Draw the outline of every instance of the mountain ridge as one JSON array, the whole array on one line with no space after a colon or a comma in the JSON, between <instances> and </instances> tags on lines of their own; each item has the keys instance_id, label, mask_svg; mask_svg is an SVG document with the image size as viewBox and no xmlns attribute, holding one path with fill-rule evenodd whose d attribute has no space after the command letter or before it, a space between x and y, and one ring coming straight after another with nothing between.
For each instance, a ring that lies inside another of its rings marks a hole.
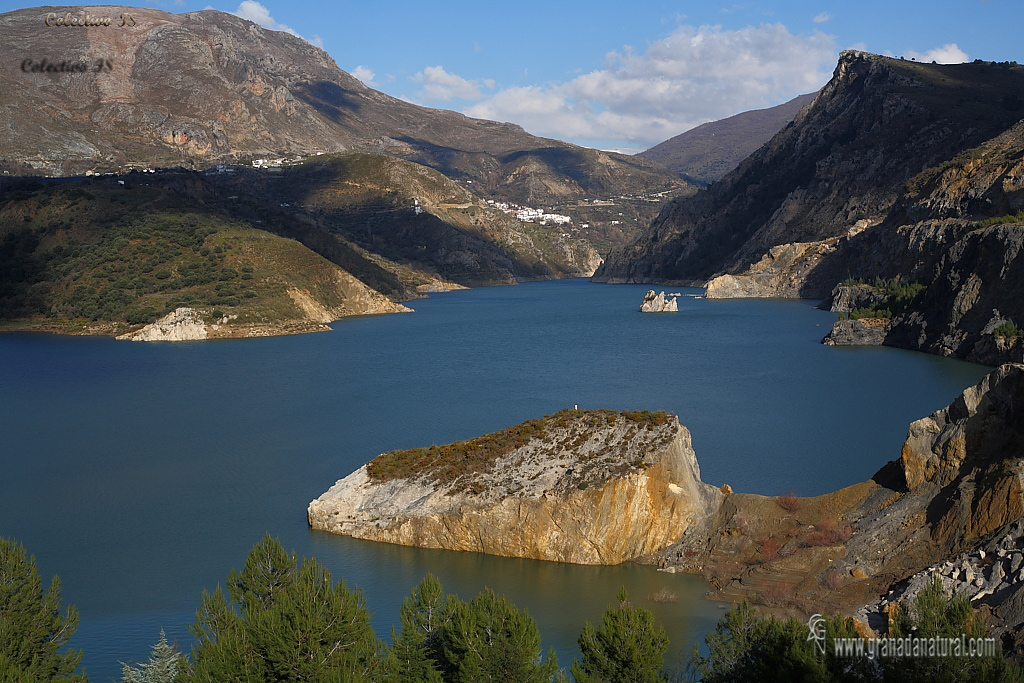
<instances>
[{"instance_id":1,"label":"mountain ridge","mask_svg":"<svg viewBox=\"0 0 1024 683\"><path fill-rule=\"evenodd\" d=\"M703 186L718 180L766 142L793 119L802 108L814 100L816 93L808 93L773 107L747 111L722 119L706 123L673 137L635 155L660 163L687 181Z\"/></svg>"},{"instance_id":2,"label":"mountain ridge","mask_svg":"<svg viewBox=\"0 0 1024 683\"><path fill-rule=\"evenodd\" d=\"M4 63L21 64L27 54L53 62L111 63L96 73L35 73L18 69L0 73L0 129L10 142L0 164L9 170L34 169L49 175L75 175L98 166L109 171L133 163L195 167L254 158L326 152L370 152L395 156L436 168L452 178L476 183L486 195L527 203L686 186L665 169L652 162L533 136L517 125L470 118L455 112L418 106L371 89L339 68L327 53L294 36L262 28L239 17L214 10L175 14L153 9L88 6L77 11L99 16L131 12L135 25L61 28L44 25L48 7L22 9L0 14L0 29L8 38L0 48ZM39 88L40 79L56 87Z\"/></svg>"},{"instance_id":3,"label":"mountain ridge","mask_svg":"<svg viewBox=\"0 0 1024 683\"><path fill-rule=\"evenodd\" d=\"M1015 94L1024 86L1024 68L1011 64L974 63L955 65L923 64L850 50L841 55L832 79L788 126L718 182L690 197L669 201L647 231L622 248L613 251L594 277L597 282L660 282L699 285L718 274L742 272L773 247L794 242L808 242L844 236L859 221L880 222L897 201L903 185L926 168L936 166L1006 130L1020 118Z\"/></svg>"}]
</instances>

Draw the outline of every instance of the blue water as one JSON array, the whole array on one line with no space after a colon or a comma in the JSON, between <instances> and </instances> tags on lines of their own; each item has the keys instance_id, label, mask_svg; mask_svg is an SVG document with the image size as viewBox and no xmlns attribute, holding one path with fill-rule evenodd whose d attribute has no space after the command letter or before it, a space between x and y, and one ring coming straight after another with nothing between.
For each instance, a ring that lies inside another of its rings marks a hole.
<instances>
[{"instance_id":1,"label":"blue water","mask_svg":"<svg viewBox=\"0 0 1024 683\"><path fill-rule=\"evenodd\" d=\"M86 650L84 662L93 681L107 681L121 673L117 662L144 659L162 627L188 650L188 628L203 589L213 589L267 531L301 555L314 555L340 577L365 590L379 636L388 636L402 600L428 571L437 574L447 589L469 599L487 585L530 610L540 625L545 647L554 645L567 666L584 620L596 620L622 584L665 623L677 654L711 627L722 609L699 598L707 588L701 580L639 566L587 567L389 546L313 532L306 525L305 506L332 484L382 451L472 437L567 407L670 410L690 428L704 481L746 492L818 494L866 479L898 453L909 422L945 405L988 370L981 366L887 348L838 349L819 345L835 317L800 301L710 301L683 296L678 314L644 315L636 310L647 287L597 284L576 280L454 292L411 303L416 313L349 319L332 324L333 332L288 337L173 344L140 344L109 339L18 334L0 335L0 535L17 538L37 558L43 575L62 577L64 602L77 605L83 618L73 644ZM647 598L664 586L679 594L677 603L654 603Z\"/></svg>"}]
</instances>

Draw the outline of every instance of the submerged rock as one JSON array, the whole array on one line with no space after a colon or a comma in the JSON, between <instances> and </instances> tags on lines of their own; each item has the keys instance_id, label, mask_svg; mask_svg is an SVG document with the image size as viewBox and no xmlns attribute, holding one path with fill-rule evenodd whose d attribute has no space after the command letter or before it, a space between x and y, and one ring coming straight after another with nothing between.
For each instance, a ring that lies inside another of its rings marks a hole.
<instances>
[{"instance_id":1,"label":"submerged rock","mask_svg":"<svg viewBox=\"0 0 1024 683\"><path fill-rule=\"evenodd\" d=\"M652 290L648 290L640 307L641 312L649 313L670 312L678 312L678 307L677 300L674 296L670 299L667 299L664 291L657 294Z\"/></svg>"},{"instance_id":2,"label":"submerged rock","mask_svg":"<svg viewBox=\"0 0 1024 683\"><path fill-rule=\"evenodd\" d=\"M703 522L716 511L724 495L718 489L702 482L688 431L674 416L663 413L568 410L494 434L445 446L385 453L340 481L308 506L308 521L313 528L354 537L420 547L475 551L498 555L584 564L615 564L668 547L693 525Z\"/></svg>"}]
</instances>

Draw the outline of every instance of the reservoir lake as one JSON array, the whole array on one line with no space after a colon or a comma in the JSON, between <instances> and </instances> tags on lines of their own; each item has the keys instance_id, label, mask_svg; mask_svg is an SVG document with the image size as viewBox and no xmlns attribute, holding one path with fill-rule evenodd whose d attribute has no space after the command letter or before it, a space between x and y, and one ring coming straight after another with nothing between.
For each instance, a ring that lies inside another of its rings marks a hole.
<instances>
[{"instance_id":1,"label":"reservoir lake","mask_svg":"<svg viewBox=\"0 0 1024 683\"><path fill-rule=\"evenodd\" d=\"M704 580L633 564L591 567L394 546L312 532L306 522L307 503L380 452L470 438L568 407L668 410L690 429L704 482L753 493L816 495L865 480L898 455L910 422L942 407L989 371L988 367L890 348L833 348L819 344L836 317L806 300L700 300L700 290L682 288L678 314L642 314L637 309L649 286L607 285L570 279L438 294L408 304L416 313L353 318L332 323L332 332L283 337L184 343L129 343L109 338L0 334L0 535L18 540L36 557L45 585L54 574L61 577L63 604L78 607L82 622L71 644L86 651L83 663L93 682L120 678L119 661L145 661L162 628L188 652L191 623L203 590L213 590L267 532L301 556L314 556L348 584L364 590L378 636L388 638L402 601L429 571L465 600L488 586L531 612L540 626L544 649L554 645L564 668L577 653L576 640L585 620L597 621L623 585L633 602L653 610L671 637L670 665L715 625L725 607L703 600ZM675 603L655 603L650 597L665 587L679 597Z\"/></svg>"}]
</instances>

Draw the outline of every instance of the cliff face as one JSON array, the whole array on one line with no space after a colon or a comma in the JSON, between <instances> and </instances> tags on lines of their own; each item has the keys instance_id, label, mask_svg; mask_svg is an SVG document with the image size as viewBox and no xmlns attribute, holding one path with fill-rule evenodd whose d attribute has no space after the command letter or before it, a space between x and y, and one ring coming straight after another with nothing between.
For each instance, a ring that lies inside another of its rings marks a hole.
<instances>
[{"instance_id":1,"label":"cliff face","mask_svg":"<svg viewBox=\"0 0 1024 683\"><path fill-rule=\"evenodd\" d=\"M834 282L845 277L894 279L926 286L922 294L908 310L893 315L882 343L995 365L1024 360L1020 341L993 334L1002 323L1024 321L1024 302L1018 294L1024 290L1024 213L1024 121L989 141L936 168L927 169L908 183L904 195L883 222L844 243L818 266L816 276L829 275ZM833 310L843 312L844 289L840 287L833 294Z\"/></svg>"},{"instance_id":2,"label":"cliff face","mask_svg":"<svg viewBox=\"0 0 1024 683\"><path fill-rule=\"evenodd\" d=\"M833 78L794 121L722 179L692 197L669 202L647 232L623 248L612 252L594 277L597 281L701 284L715 274L739 274L777 245L816 242L844 235L859 221L881 222L902 196L901 187L920 173L1001 134L1019 119L1018 102L1012 94L1024 86L1024 68L1008 65L978 64L944 65L920 64L847 50L841 56Z\"/></svg>"},{"instance_id":3,"label":"cliff face","mask_svg":"<svg viewBox=\"0 0 1024 683\"><path fill-rule=\"evenodd\" d=\"M884 624L884 605L919 589L932 571L940 574L947 587L967 592L976 606L985 604L1003 611L1007 630L1024 631L1024 609L1007 603L1022 587L1021 561L1011 562L1011 555L1024 549L1024 365L1010 364L999 367L944 408L911 424L899 458L885 466L870 481L815 498L777 497L734 494L727 497L708 526L689 529L680 542L651 558L665 569L704 573L717 589L713 597L732 600L750 599L777 607L807 605L849 610L873 603L859 612L874 628Z\"/></svg>"},{"instance_id":4,"label":"cliff face","mask_svg":"<svg viewBox=\"0 0 1024 683\"><path fill-rule=\"evenodd\" d=\"M900 463L909 491L914 492L930 484L944 491L930 510L933 520L932 535L941 546L959 550L1024 514L1022 480L1024 470L1024 365L1004 365L987 375L978 385L969 388L949 406L911 424L901 455Z\"/></svg>"},{"instance_id":5,"label":"cliff face","mask_svg":"<svg viewBox=\"0 0 1024 683\"><path fill-rule=\"evenodd\" d=\"M705 286L705 296L710 299L751 298L824 298L831 291L834 280L821 266L822 262L837 251L845 241L863 231L869 222L863 219L850 229L845 236L805 243L793 243L774 246L757 262L741 273L720 275L709 280Z\"/></svg>"},{"instance_id":6,"label":"cliff face","mask_svg":"<svg viewBox=\"0 0 1024 683\"><path fill-rule=\"evenodd\" d=\"M309 506L308 516L311 527L354 537L414 546L483 552L491 554L585 564L614 564L658 550L675 541L688 527L706 520L720 502L721 492L701 482L688 431L671 415L660 425L645 426L611 411L565 411L546 421L541 434L491 461L484 469L442 482L433 470L382 480L375 461L338 482Z\"/></svg>"}]
</instances>

